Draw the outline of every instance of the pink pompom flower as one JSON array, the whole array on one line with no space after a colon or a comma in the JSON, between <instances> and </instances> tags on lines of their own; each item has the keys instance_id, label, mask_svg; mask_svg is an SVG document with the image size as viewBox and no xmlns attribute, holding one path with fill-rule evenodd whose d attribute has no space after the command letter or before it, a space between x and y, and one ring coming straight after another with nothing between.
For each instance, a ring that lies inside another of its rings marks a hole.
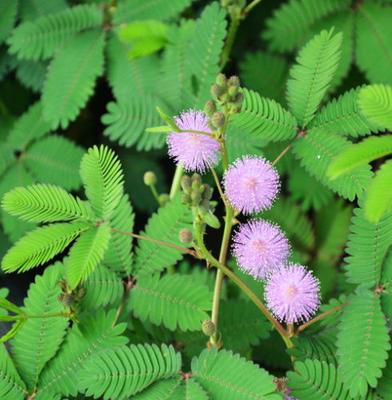
<instances>
[{"instance_id":1,"label":"pink pompom flower","mask_svg":"<svg viewBox=\"0 0 392 400\"><path fill-rule=\"evenodd\" d=\"M320 304L320 292L318 279L314 277L312 273L303 266L298 264L289 264L279 268L270 275L265 288L265 297L268 307L277 319L283 322L290 324L309 320L315 313L318 309Z\"/></svg>"},{"instance_id":2,"label":"pink pompom flower","mask_svg":"<svg viewBox=\"0 0 392 400\"><path fill-rule=\"evenodd\" d=\"M290 246L288 240L278 226L264 220L252 220L247 223L241 224L239 228L233 236L233 253L237 260L239 267L245 272L257 279L264 279L273 271L286 262L290 252Z\"/></svg>"},{"instance_id":3,"label":"pink pompom flower","mask_svg":"<svg viewBox=\"0 0 392 400\"><path fill-rule=\"evenodd\" d=\"M275 168L266 159L254 156L246 156L236 160L228 169L225 174L223 182L226 196L235 209L245 214L249 214L261 211L270 208L279 190L280 186L279 175Z\"/></svg>"},{"instance_id":4,"label":"pink pompom flower","mask_svg":"<svg viewBox=\"0 0 392 400\"><path fill-rule=\"evenodd\" d=\"M186 129L211 133L211 130L208 125L208 119L204 112L191 110L179 114L175 119L176 125L185 132L172 132L167 136L168 152L169 156L173 158L177 164L181 165L188 171L196 171L202 173L211 167L217 164L219 158L220 148L219 142L211 136L205 134L186 132Z\"/></svg>"}]
</instances>

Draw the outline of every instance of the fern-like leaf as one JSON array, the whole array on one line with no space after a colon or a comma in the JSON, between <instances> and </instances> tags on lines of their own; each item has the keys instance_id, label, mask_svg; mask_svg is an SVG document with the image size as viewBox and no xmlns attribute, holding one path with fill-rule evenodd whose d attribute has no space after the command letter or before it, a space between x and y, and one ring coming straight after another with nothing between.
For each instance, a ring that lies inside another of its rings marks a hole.
<instances>
[{"instance_id":1,"label":"fern-like leaf","mask_svg":"<svg viewBox=\"0 0 392 400\"><path fill-rule=\"evenodd\" d=\"M184 331L189 330L199 330L203 320L208 319L207 311L211 310L212 293L204 283L195 281L195 277L176 275L167 275L162 278L157 275L143 277L138 280L130 299L129 306L133 313L139 318L145 320L147 319L157 325L162 324L169 329L174 331L177 327Z\"/></svg>"},{"instance_id":2,"label":"fern-like leaf","mask_svg":"<svg viewBox=\"0 0 392 400\"><path fill-rule=\"evenodd\" d=\"M179 240L178 234L181 229L185 228L192 229L192 214L190 209L181 202L180 196L176 196L173 200L168 203L149 219L148 223L145 229L146 236L180 246L184 246ZM162 246L162 245L145 240L140 240L137 248L134 269L138 275L147 275L159 272L168 267L174 264L182 258L182 253L176 249Z\"/></svg>"},{"instance_id":3,"label":"fern-like leaf","mask_svg":"<svg viewBox=\"0 0 392 400\"><path fill-rule=\"evenodd\" d=\"M210 97L210 87L219 71L219 62L224 39L226 34L226 12L220 7L218 3L214 2L205 8L200 17L196 22L195 29L195 33L189 45L189 66L196 89L193 105L198 108L203 108L204 104Z\"/></svg>"},{"instance_id":4,"label":"fern-like leaf","mask_svg":"<svg viewBox=\"0 0 392 400\"><path fill-rule=\"evenodd\" d=\"M377 125L382 129L392 130L392 87L384 85L373 85L362 88L360 91L358 101L361 111L368 120Z\"/></svg>"},{"instance_id":5,"label":"fern-like leaf","mask_svg":"<svg viewBox=\"0 0 392 400\"><path fill-rule=\"evenodd\" d=\"M69 254L69 258L66 259L66 274L70 287L74 289L81 281L85 281L103 259L109 243L111 233L109 225L103 224L101 225L90 229L82 233L76 242L72 247Z\"/></svg>"},{"instance_id":6,"label":"fern-like leaf","mask_svg":"<svg viewBox=\"0 0 392 400\"><path fill-rule=\"evenodd\" d=\"M66 0L52 0L49 2L37 2L34 0L24 0L20 5L20 13L22 21L24 22L28 20L34 20L42 16L50 14L54 14L60 12L68 7Z\"/></svg>"},{"instance_id":7,"label":"fern-like leaf","mask_svg":"<svg viewBox=\"0 0 392 400\"><path fill-rule=\"evenodd\" d=\"M163 344L160 349L157 345L139 345L124 346L113 350L108 350L93 357L85 366L81 375L81 387L85 389L87 395L96 398L100 397L104 399L126 399L148 387L157 380L173 377L179 373L181 366L181 358L180 354L175 352L174 348Z\"/></svg>"},{"instance_id":8,"label":"fern-like leaf","mask_svg":"<svg viewBox=\"0 0 392 400\"><path fill-rule=\"evenodd\" d=\"M44 86L42 99L45 119L50 122L53 128L61 127L64 129L68 126L69 122L74 120L93 92L96 79L103 73L105 35L99 30L92 30L94 31L85 32L75 36L60 50L56 54L48 69L47 79Z\"/></svg>"},{"instance_id":9,"label":"fern-like leaf","mask_svg":"<svg viewBox=\"0 0 392 400\"><path fill-rule=\"evenodd\" d=\"M17 14L18 2L14 0L3 0L0 4L0 43L2 43L7 37L11 31L15 22L16 16Z\"/></svg>"},{"instance_id":10,"label":"fern-like leaf","mask_svg":"<svg viewBox=\"0 0 392 400\"><path fill-rule=\"evenodd\" d=\"M291 391L290 395L302 400L311 400L318 399L333 400L337 399L342 400L350 400L351 398L347 390L343 385L339 372L334 365L326 362L315 359L311 360L307 360L294 363L294 371L287 372L288 382L287 384Z\"/></svg>"},{"instance_id":11,"label":"fern-like leaf","mask_svg":"<svg viewBox=\"0 0 392 400\"><path fill-rule=\"evenodd\" d=\"M339 364L339 371L345 386L349 391L351 396L355 398L366 395L369 386L374 388L382 374L381 370L385 367L388 351L391 347L385 318L382 312L380 302L380 297L376 294L367 290L358 290L356 294L349 299L349 304L344 310L339 328L339 332L337 340L337 353Z\"/></svg>"},{"instance_id":12,"label":"fern-like leaf","mask_svg":"<svg viewBox=\"0 0 392 400\"><path fill-rule=\"evenodd\" d=\"M59 136L51 135L30 146L24 155L24 162L36 179L38 181L60 185L64 188L70 190L74 190L79 188L81 184L78 167L83 155L83 150L67 139Z\"/></svg>"},{"instance_id":13,"label":"fern-like leaf","mask_svg":"<svg viewBox=\"0 0 392 400\"><path fill-rule=\"evenodd\" d=\"M69 221L77 219L88 219L92 216L85 204L58 186L43 184L37 184L24 187L18 187L11 191L6 193L2 201L2 208L12 215L17 216L23 220L33 222L48 222Z\"/></svg>"},{"instance_id":14,"label":"fern-like leaf","mask_svg":"<svg viewBox=\"0 0 392 400\"><path fill-rule=\"evenodd\" d=\"M392 191L390 190L392 179L392 161L390 160L380 166L382 167L378 170L369 187L364 207L366 216L372 223L378 223L383 216L388 212L392 210Z\"/></svg>"},{"instance_id":15,"label":"fern-like leaf","mask_svg":"<svg viewBox=\"0 0 392 400\"><path fill-rule=\"evenodd\" d=\"M308 132L306 136L294 142L293 149L295 156L301 160L301 165L313 176L333 191L338 193L345 198L352 200L361 194L368 186L372 176L369 165L360 166L336 179L332 181L327 175L327 171L334 158L340 153L353 145L349 141L342 137L315 129Z\"/></svg>"},{"instance_id":16,"label":"fern-like leaf","mask_svg":"<svg viewBox=\"0 0 392 400\"><path fill-rule=\"evenodd\" d=\"M57 223L33 230L17 241L15 245L8 250L2 261L2 269L6 272L23 272L35 267L43 264L50 260L56 255L64 250L80 233L89 228L88 224L77 222L72 223Z\"/></svg>"},{"instance_id":17,"label":"fern-like leaf","mask_svg":"<svg viewBox=\"0 0 392 400\"><path fill-rule=\"evenodd\" d=\"M334 158L327 171L328 176L334 179L344 174L349 173L357 168L365 165L369 163L392 153L392 135L383 135L385 136L372 137L366 138L360 143L349 146L345 149L337 154Z\"/></svg>"},{"instance_id":18,"label":"fern-like leaf","mask_svg":"<svg viewBox=\"0 0 392 400\"><path fill-rule=\"evenodd\" d=\"M4 345L0 343L0 397L4 400L21 400L25 399L26 387L15 368L13 362Z\"/></svg>"},{"instance_id":19,"label":"fern-like leaf","mask_svg":"<svg viewBox=\"0 0 392 400\"><path fill-rule=\"evenodd\" d=\"M30 89L35 92L41 92L43 87L46 76L47 64L48 63L39 61L35 62L30 60L20 60L17 67L16 71L16 75L18 79L26 88Z\"/></svg>"},{"instance_id":20,"label":"fern-like leaf","mask_svg":"<svg viewBox=\"0 0 392 400\"><path fill-rule=\"evenodd\" d=\"M275 392L276 388L272 376L268 374L265 370L229 351L204 350L199 357L192 360L192 376L211 396L214 400L258 400L271 399L276 400L281 399L281 395Z\"/></svg>"},{"instance_id":21,"label":"fern-like leaf","mask_svg":"<svg viewBox=\"0 0 392 400\"><path fill-rule=\"evenodd\" d=\"M390 234L392 227L392 213L387 214L377 223L369 222L365 217L363 207L354 209L354 215L352 219L352 224L350 228L350 235L346 250L348 257L345 258L348 281L352 283L366 285L369 287L375 286L380 280L382 272L382 266L389 247L392 243L392 239Z\"/></svg>"},{"instance_id":22,"label":"fern-like leaf","mask_svg":"<svg viewBox=\"0 0 392 400\"><path fill-rule=\"evenodd\" d=\"M341 10L348 8L350 4L350 0L290 0L284 4L274 12L273 16L266 21L267 28L263 33L263 37L268 40L271 50L284 51L290 51L295 49L302 44L312 30L313 26L320 20Z\"/></svg>"},{"instance_id":23,"label":"fern-like leaf","mask_svg":"<svg viewBox=\"0 0 392 400\"><path fill-rule=\"evenodd\" d=\"M290 78L287 84L287 99L289 108L296 118L301 127L305 127L312 119L318 107L330 85L339 64L342 35L339 33L334 35L332 30L328 32L323 31L308 42L299 53L296 64L290 69Z\"/></svg>"},{"instance_id":24,"label":"fern-like leaf","mask_svg":"<svg viewBox=\"0 0 392 400\"><path fill-rule=\"evenodd\" d=\"M392 9L390 7L384 7L379 4L367 3L358 8L358 13L356 31L357 35L356 40L357 44L356 49L356 60L359 67L365 74L370 82L392 84L392 49L390 45L390 39L392 36L392 27L390 23L392 16ZM368 56L372 53L372 57Z\"/></svg>"},{"instance_id":25,"label":"fern-like leaf","mask_svg":"<svg viewBox=\"0 0 392 400\"><path fill-rule=\"evenodd\" d=\"M379 381L376 392L379 395L384 399L388 399L392 392L392 357L390 356L387 362L386 366L383 370L383 375Z\"/></svg>"},{"instance_id":26,"label":"fern-like leaf","mask_svg":"<svg viewBox=\"0 0 392 400\"><path fill-rule=\"evenodd\" d=\"M127 343L128 339L122 335L126 327L125 323L113 326L113 322L115 317L115 310L107 313L98 310L94 315L82 318L79 324L74 324L71 330L56 357L50 362L41 375L38 385L36 400L43 400L63 398L69 396L74 396L78 393L81 370L92 356L103 350L109 349L114 350L117 346L121 346Z\"/></svg>"},{"instance_id":27,"label":"fern-like leaf","mask_svg":"<svg viewBox=\"0 0 392 400\"><path fill-rule=\"evenodd\" d=\"M258 93L243 89L244 99L240 113L234 114L230 121L241 134L255 135L259 140L268 141L282 141L292 139L296 136L297 123L295 118L275 101L261 97Z\"/></svg>"},{"instance_id":28,"label":"fern-like leaf","mask_svg":"<svg viewBox=\"0 0 392 400\"><path fill-rule=\"evenodd\" d=\"M86 195L90 202L94 211L98 217L105 220L111 217L113 212L121 200L123 193L123 175L120 161L114 152L106 146L101 145L99 148L95 146L89 149L87 153L83 156L80 167L80 173L85 189Z\"/></svg>"},{"instance_id":29,"label":"fern-like leaf","mask_svg":"<svg viewBox=\"0 0 392 400\"><path fill-rule=\"evenodd\" d=\"M65 316L61 316L61 313L66 311L63 304L59 302L58 298L61 293L61 289L57 282L63 277L63 267L59 262L51 267L47 268L42 276L37 276L35 283L31 285L25 302L24 312L28 315L41 316L43 318L28 318L16 335L12 342L12 353L18 370L29 390L33 390L38 381L39 376L48 361L53 358L61 344L65 334L65 330L68 324L68 320ZM45 317L45 314L58 314L58 317Z\"/></svg>"},{"instance_id":30,"label":"fern-like leaf","mask_svg":"<svg viewBox=\"0 0 392 400\"><path fill-rule=\"evenodd\" d=\"M19 58L36 60L49 58L78 32L91 28L100 26L103 21L103 13L96 5L81 5L72 8L68 8L57 13L43 16L34 21L28 21L18 26L14 31L8 42L11 54L16 54Z\"/></svg>"}]
</instances>

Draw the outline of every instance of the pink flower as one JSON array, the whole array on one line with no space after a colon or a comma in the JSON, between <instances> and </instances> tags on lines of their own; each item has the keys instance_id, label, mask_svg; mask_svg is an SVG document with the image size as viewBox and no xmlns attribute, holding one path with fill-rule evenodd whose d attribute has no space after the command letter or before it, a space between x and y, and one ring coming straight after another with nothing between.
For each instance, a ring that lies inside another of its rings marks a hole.
<instances>
[{"instance_id":1,"label":"pink flower","mask_svg":"<svg viewBox=\"0 0 392 400\"><path fill-rule=\"evenodd\" d=\"M213 166L218 162L220 149L220 145L218 141L211 136L205 134L186 132L172 132L167 136L168 152L169 156L173 158L177 164L181 165L188 171L197 171L201 173ZM207 116L201 111L190 110L181 114L175 120L178 127L182 130L194 130L211 133L211 129L209 128Z\"/></svg>"},{"instance_id":2,"label":"pink flower","mask_svg":"<svg viewBox=\"0 0 392 400\"><path fill-rule=\"evenodd\" d=\"M228 169L224 177L224 183L225 193L228 199L235 209L245 214L249 214L270 208L280 188L279 176L276 170L266 159L254 156L246 156L236 160Z\"/></svg>"},{"instance_id":3,"label":"pink flower","mask_svg":"<svg viewBox=\"0 0 392 400\"><path fill-rule=\"evenodd\" d=\"M237 260L239 267L244 271L257 279L265 279L269 273L276 269L282 264L286 262L290 252L290 246L288 240L280 229L275 225L267 221L261 220L253 220L245 224L241 224L238 230L234 235L233 240L233 253Z\"/></svg>"},{"instance_id":4,"label":"pink flower","mask_svg":"<svg viewBox=\"0 0 392 400\"><path fill-rule=\"evenodd\" d=\"M319 307L320 302L319 281L304 266L296 264L290 264L286 266L282 266L271 274L267 282L265 289L265 297L267 305L277 319L290 324L309 320L315 313Z\"/></svg>"}]
</instances>

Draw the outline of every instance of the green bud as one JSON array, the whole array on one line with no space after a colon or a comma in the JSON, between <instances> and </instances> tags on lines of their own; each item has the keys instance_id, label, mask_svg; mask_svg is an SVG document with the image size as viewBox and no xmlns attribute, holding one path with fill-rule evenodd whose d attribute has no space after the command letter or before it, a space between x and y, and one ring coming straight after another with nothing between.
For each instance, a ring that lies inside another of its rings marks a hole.
<instances>
[{"instance_id":1,"label":"green bud","mask_svg":"<svg viewBox=\"0 0 392 400\"><path fill-rule=\"evenodd\" d=\"M207 115L207 116L211 116L216 110L216 106L214 101L212 100L208 100L205 105L204 108L204 110Z\"/></svg>"},{"instance_id":2,"label":"green bud","mask_svg":"<svg viewBox=\"0 0 392 400\"><path fill-rule=\"evenodd\" d=\"M201 199L201 194L197 191L193 191L191 194L192 205L196 206L197 205L200 203Z\"/></svg>"},{"instance_id":3,"label":"green bud","mask_svg":"<svg viewBox=\"0 0 392 400\"><path fill-rule=\"evenodd\" d=\"M212 198L213 190L208 184L204 184L203 199L208 200L208 201Z\"/></svg>"},{"instance_id":4,"label":"green bud","mask_svg":"<svg viewBox=\"0 0 392 400\"><path fill-rule=\"evenodd\" d=\"M216 81L216 84L223 87L223 88L225 87L227 83L227 79L225 75L223 73L219 73L217 77L215 83Z\"/></svg>"},{"instance_id":5,"label":"green bud","mask_svg":"<svg viewBox=\"0 0 392 400\"><path fill-rule=\"evenodd\" d=\"M210 201L206 199L203 199L200 204L200 208L201 206L204 210L208 211L210 207Z\"/></svg>"},{"instance_id":6,"label":"green bud","mask_svg":"<svg viewBox=\"0 0 392 400\"><path fill-rule=\"evenodd\" d=\"M244 96L242 92L239 92L236 96L236 99L235 97L234 101L236 105L241 105L244 98Z\"/></svg>"},{"instance_id":7,"label":"green bud","mask_svg":"<svg viewBox=\"0 0 392 400\"><path fill-rule=\"evenodd\" d=\"M221 112L215 112L211 118L211 121L213 125L215 128L219 128L223 126L225 123L225 117L223 113Z\"/></svg>"},{"instance_id":8,"label":"green bud","mask_svg":"<svg viewBox=\"0 0 392 400\"><path fill-rule=\"evenodd\" d=\"M186 175L184 175L181 179L180 183L181 185L182 190L186 193L189 193L191 189L192 183L192 181L190 177Z\"/></svg>"},{"instance_id":9,"label":"green bud","mask_svg":"<svg viewBox=\"0 0 392 400\"><path fill-rule=\"evenodd\" d=\"M235 100L238 93L239 88L237 87L231 86L230 88L229 86L228 93L231 98L231 99Z\"/></svg>"},{"instance_id":10,"label":"green bud","mask_svg":"<svg viewBox=\"0 0 392 400\"><path fill-rule=\"evenodd\" d=\"M163 206L164 205L170 200L170 198L169 194L165 193L161 194L160 194L158 198L159 204Z\"/></svg>"},{"instance_id":11,"label":"green bud","mask_svg":"<svg viewBox=\"0 0 392 400\"><path fill-rule=\"evenodd\" d=\"M225 92L225 89L221 86L217 84L213 84L211 87L211 95L216 98L220 98Z\"/></svg>"},{"instance_id":12,"label":"green bud","mask_svg":"<svg viewBox=\"0 0 392 400\"><path fill-rule=\"evenodd\" d=\"M193 237L192 233L189 229L185 228L184 228L180 230L179 235L179 239L181 243L186 244L190 243L192 241Z\"/></svg>"},{"instance_id":13,"label":"green bud","mask_svg":"<svg viewBox=\"0 0 392 400\"><path fill-rule=\"evenodd\" d=\"M191 202L191 198L190 194L184 193L182 193L181 198L182 203L185 204L190 204Z\"/></svg>"},{"instance_id":14,"label":"green bud","mask_svg":"<svg viewBox=\"0 0 392 400\"><path fill-rule=\"evenodd\" d=\"M215 334L216 332L216 327L214 323L210 320L204 320L202 323L202 332L207 336L211 336Z\"/></svg>"},{"instance_id":15,"label":"green bud","mask_svg":"<svg viewBox=\"0 0 392 400\"><path fill-rule=\"evenodd\" d=\"M143 178L145 186L152 186L156 184L157 182L157 178L154 172L150 171L146 171Z\"/></svg>"},{"instance_id":16,"label":"green bud","mask_svg":"<svg viewBox=\"0 0 392 400\"><path fill-rule=\"evenodd\" d=\"M238 77L236 76L231 76L228 80L227 84L229 85L227 86L239 88L240 86L240 81Z\"/></svg>"},{"instance_id":17,"label":"green bud","mask_svg":"<svg viewBox=\"0 0 392 400\"><path fill-rule=\"evenodd\" d=\"M192 189L199 189L199 188L202 183L201 177L200 175L195 173L194 175L193 173L191 180L192 178Z\"/></svg>"}]
</instances>

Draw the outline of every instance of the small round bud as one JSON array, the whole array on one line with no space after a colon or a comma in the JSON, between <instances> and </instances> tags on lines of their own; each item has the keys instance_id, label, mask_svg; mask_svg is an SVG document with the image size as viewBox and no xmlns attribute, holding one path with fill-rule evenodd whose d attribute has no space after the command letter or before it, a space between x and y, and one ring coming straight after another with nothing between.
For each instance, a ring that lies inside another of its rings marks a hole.
<instances>
[{"instance_id":1,"label":"small round bud","mask_svg":"<svg viewBox=\"0 0 392 400\"><path fill-rule=\"evenodd\" d=\"M241 105L242 101L243 101L244 97L243 93L239 92L236 96L234 100L236 105Z\"/></svg>"},{"instance_id":2,"label":"small round bud","mask_svg":"<svg viewBox=\"0 0 392 400\"><path fill-rule=\"evenodd\" d=\"M219 128L223 126L225 123L225 117L223 113L221 112L215 112L212 117L211 120L211 121L215 128Z\"/></svg>"},{"instance_id":3,"label":"small round bud","mask_svg":"<svg viewBox=\"0 0 392 400\"><path fill-rule=\"evenodd\" d=\"M225 89L221 86L217 84L213 84L211 88L211 95L214 97L218 98L224 94L225 93Z\"/></svg>"},{"instance_id":4,"label":"small round bud","mask_svg":"<svg viewBox=\"0 0 392 400\"><path fill-rule=\"evenodd\" d=\"M145 186L152 186L156 184L157 182L157 178L154 172L150 171L146 171L143 178Z\"/></svg>"},{"instance_id":5,"label":"small round bud","mask_svg":"<svg viewBox=\"0 0 392 400\"><path fill-rule=\"evenodd\" d=\"M225 75L223 73L219 73L217 76L216 80L216 84L221 85L219 86L225 87L227 83L227 79Z\"/></svg>"},{"instance_id":6,"label":"small round bud","mask_svg":"<svg viewBox=\"0 0 392 400\"><path fill-rule=\"evenodd\" d=\"M192 178L192 189L198 189L202 183L201 176L198 174L193 174L191 180Z\"/></svg>"},{"instance_id":7,"label":"small round bud","mask_svg":"<svg viewBox=\"0 0 392 400\"><path fill-rule=\"evenodd\" d=\"M179 239L181 243L186 244L190 243L192 241L193 237L192 233L189 229L183 228L185 229L181 229L179 233Z\"/></svg>"},{"instance_id":8,"label":"small round bud","mask_svg":"<svg viewBox=\"0 0 392 400\"><path fill-rule=\"evenodd\" d=\"M210 320L204 320L202 323L202 332L207 336L211 336L215 334L216 332L216 327L214 323Z\"/></svg>"},{"instance_id":9,"label":"small round bud","mask_svg":"<svg viewBox=\"0 0 392 400\"><path fill-rule=\"evenodd\" d=\"M231 76L228 80L228 86L233 87L239 88L240 86L240 81L238 77L239 76Z\"/></svg>"},{"instance_id":10,"label":"small round bud","mask_svg":"<svg viewBox=\"0 0 392 400\"><path fill-rule=\"evenodd\" d=\"M208 100L205 105L204 108L204 110L207 115L207 116L211 116L216 110L216 106L214 101L212 100Z\"/></svg>"},{"instance_id":11,"label":"small round bud","mask_svg":"<svg viewBox=\"0 0 392 400\"><path fill-rule=\"evenodd\" d=\"M180 182L182 189L185 193L189 193L190 190L192 185L192 181L190 177L188 175L184 175L181 179L181 182Z\"/></svg>"},{"instance_id":12,"label":"small round bud","mask_svg":"<svg viewBox=\"0 0 392 400\"><path fill-rule=\"evenodd\" d=\"M163 206L164 205L170 200L170 196L166 193L162 193L164 194L160 194L158 198L159 204Z\"/></svg>"},{"instance_id":13,"label":"small round bud","mask_svg":"<svg viewBox=\"0 0 392 400\"><path fill-rule=\"evenodd\" d=\"M230 88L229 86L228 93L231 98L231 99L235 100L238 93L239 88L234 86L231 86Z\"/></svg>"}]
</instances>

